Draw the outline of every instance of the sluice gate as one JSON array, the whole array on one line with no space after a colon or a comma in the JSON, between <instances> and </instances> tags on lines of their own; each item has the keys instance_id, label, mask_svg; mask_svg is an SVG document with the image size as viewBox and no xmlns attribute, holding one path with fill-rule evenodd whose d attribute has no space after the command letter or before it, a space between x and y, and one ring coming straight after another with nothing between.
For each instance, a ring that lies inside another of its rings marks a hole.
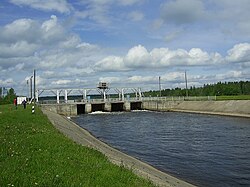
<instances>
[{"instance_id":1,"label":"sluice gate","mask_svg":"<svg viewBox=\"0 0 250 187\"><path fill-rule=\"evenodd\" d=\"M60 114L68 116L73 116L77 115L86 114L93 112L99 111L106 112L119 112L123 111L140 110L142 109L142 102L140 101L132 102L125 101L127 102L115 102L87 103L71 103L51 104L41 104L40 106L44 108L57 113Z\"/></svg>"}]
</instances>

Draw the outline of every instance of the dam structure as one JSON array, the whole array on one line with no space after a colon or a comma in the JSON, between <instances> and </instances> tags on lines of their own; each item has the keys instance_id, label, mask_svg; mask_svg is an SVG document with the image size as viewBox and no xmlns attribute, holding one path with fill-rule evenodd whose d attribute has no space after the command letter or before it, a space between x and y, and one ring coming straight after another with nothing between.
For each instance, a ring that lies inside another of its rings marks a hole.
<instances>
[{"instance_id":1,"label":"dam structure","mask_svg":"<svg viewBox=\"0 0 250 187\"><path fill-rule=\"evenodd\" d=\"M100 82L96 88L70 89L42 89L36 91L36 101L41 107L62 115L69 116L74 116L82 114L86 114L98 111L107 112L115 112L137 110L168 111L185 112L209 114L226 115L244 117L250 117L250 100L235 100L217 101L216 96L196 97L144 97L141 88L115 88L109 87L108 83ZM45 93L47 97L40 97Z\"/></svg>"},{"instance_id":2,"label":"dam structure","mask_svg":"<svg viewBox=\"0 0 250 187\"><path fill-rule=\"evenodd\" d=\"M45 108L62 115L73 116L83 114L87 114L93 112L99 111L106 112L112 112L125 111L138 110L142 109L142 95L141 88L113 88L109 87L108 83L100 82L97 86L97 88L75 89L45 89L37 90L36 97L36 101L41 107ZM47 94L41 101L41 94ZM69 97L73 98L76 94L78 97L77 99L69 99ZM45 98L50 98L49 100L43 99ZM79 100L79 95L81 97Z\"/></svg>"}]
</instances>

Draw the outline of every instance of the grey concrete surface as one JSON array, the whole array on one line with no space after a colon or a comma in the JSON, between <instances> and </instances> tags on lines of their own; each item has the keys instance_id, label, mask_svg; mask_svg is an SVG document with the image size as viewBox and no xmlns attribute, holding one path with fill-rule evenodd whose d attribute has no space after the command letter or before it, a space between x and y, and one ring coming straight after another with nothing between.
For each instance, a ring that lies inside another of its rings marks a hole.
<instances>
[{"instance_id":1,"label":"grey concrete surface","mask_svg":"<svg viewBox=\"0 0 250 187\"><path fill-rule=\"evenodd\" d=\"M55 113L48 110L42 109L43 112L57 129L71 139L77 143L86 146L93 148L103 153L113 163L118 165L122 165L131 170L136 174L144 178L151 180L155 184L159 186L166 187L190 187L195 186L184 181L178 179L170 175L160 171L149 165L137 159L123 153L111 147L97 139L93 136L87 131L83 129L65 117Z\"/></svg>"},{"instance_id":2,"label":"grey concrete surface","mask_svg":"<svg viewBox=\"0 0 250 187\"><path fill-rule=\"evenodd\" d=\"M161 111L172 111L185 112L189 112L207 114L225 115L230 116L246 117L250 117L250 100L230 100L228 101L143 101L143 109Z\"/></svg>"}]
</instances>

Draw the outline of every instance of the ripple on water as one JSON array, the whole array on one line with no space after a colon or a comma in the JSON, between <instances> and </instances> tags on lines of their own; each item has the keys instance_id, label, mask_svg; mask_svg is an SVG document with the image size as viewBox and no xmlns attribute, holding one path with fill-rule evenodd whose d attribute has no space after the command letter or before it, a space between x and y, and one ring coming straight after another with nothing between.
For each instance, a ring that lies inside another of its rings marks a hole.
<instances>
[{"instance_id":1,"label":"ripple on water","mask_svg":"<svg viewBox=\"0 0 250 187\"><path fill-rule=\"evenodd\" d=\"M91 115L83 115L73 119L76 123L89 131L94 135L114 147L130 155L140 159L162 170L182 179L200 186L242 186L240 185L250 186L250 120L246 118L237 118L221 116L181 113L163 112L134 111L130 113L125 112L113 113L102 113L98 112Z\"/></svg>"}]
</instances>

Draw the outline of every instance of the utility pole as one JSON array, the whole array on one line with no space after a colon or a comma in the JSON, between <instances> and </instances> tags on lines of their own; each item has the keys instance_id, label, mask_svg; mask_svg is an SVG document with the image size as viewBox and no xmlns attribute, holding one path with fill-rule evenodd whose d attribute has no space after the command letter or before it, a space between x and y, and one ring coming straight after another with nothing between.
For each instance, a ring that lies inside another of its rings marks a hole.
<instances>
[{"instance_id":1,"label":"utility pole","mask_svg":"<svg viewBox=\"0 0 250 187\"><path fill-rule=\"evenodd\" d=\"M27 103L29 100L29 80L27 78L27 92L28 90L27 95Z\"/></svg>"},{"instance_id":2,"label":"utility pole","mask_svg":"<svg viewBox=\"0 0 250 187\"><path fill-rule=\"evenodd\" d=\"M159 75L159 97L161 97L161 77Z\"/></svg>"},{"instance_id":3,"label":"utility pole","mask_svg":"<svg viewBox=\"0 0 250 187\"><path fill-rule=\"evenodd\" d=\"M31 76L30 79L30 103L32 100L32 80L33 76Z\"/></svg>"},{"instance_id":4,"label":"utility pole","mask_svg":"<svg viewBox=\"0 0 250 187\"><path fill-rule=\"evenodd\" d=\"M186 90L186 97L188 97L188 92L187 79L187 75L185 70L185 78Z\"/></svg>"},{"instance_id":5,"label":"utility pole","mask_svg":"<svg viewBox=\"0 0 250 187\"><path fill-rule=\"evenodd\" d=\"M33 73L34 79L34 92L33 90L34 94L34 104L36 101L36 70L34 68L34 75Z\"/></svg>"}]
</instances>

